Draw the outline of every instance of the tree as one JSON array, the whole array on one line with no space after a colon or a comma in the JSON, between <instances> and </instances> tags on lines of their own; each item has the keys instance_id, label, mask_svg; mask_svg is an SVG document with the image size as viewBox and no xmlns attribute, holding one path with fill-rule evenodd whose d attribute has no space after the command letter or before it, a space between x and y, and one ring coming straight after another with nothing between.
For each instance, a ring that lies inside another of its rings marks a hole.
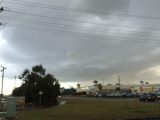
<instances>
[{"instance_id":1,"label":"tree","mask_svg":"<svg viewBox=\"0 0 160 120\"><path fill-rule=\"evenodd\" d=\"M95 80L93 82L96 87L98 83L98 82L99 81Z\"/></svg>"},{"instance_id":2,"label":"tree","mask_svg":"<svg viewBox=\"0 0 160 120\"><path fill-rule=\"evenodd\" d=\"M115 90L115 92L120 92L121 88L120 87L120 83L116 83L116 87L117 86Z\"/></svg>"},{"instance_id":3,"label":"tree","mask_svg":"<svg viewBox=\"0 0 160 120\"><path fill-rule=\"evenodd\" d=\"M145 82L146 85L149 85L149 82Z\"/></svg>"},{"instance_id":4,"label":"tree","mask_svg":"<svg viewBox=\"0 0 160 120\"><path fill-rule=\"evenodd\" d=\"M118 87L116 87L115 92L120 92L120 88Z\"/></svg>"},{"instance_id":5,"label":"tree","mask_svg":"<svg viewBox=\"0 0 160 120\"><path fill-rule=\"evenodd\" d=\"M140 81L140 82L143 86L144 82L144 81Z\"/></svg>"},{"instance_id":6,"label":"tree","mask_svg":"<svg viewBox=\"0 0 160 120\"><path fill-rule=\"evenodd\" d=\"M101 92L103 87L101 83L100 82L97 86L101 94Z\"/></svg>"},{"instance_id":7,"label":"tree","mask_svg":"<svg viewBox=\"0 0 160 120\"><path fill-rule=\"evenodd\" d=\"M79 89L80 88L80 84L77 84L77 88Z\"/></svg>"},{"instance_id":8,"label":"tree","mask_svg":"<svg viewBox=\"0 0 160 120\"><path fill-rule=\"evenodd\" d=\"M115 84L118 86L121 84L117 83Z\"/></svg>"},{"instance_id":9,"label":"tree","mask_svg":"<svg viewBox=\"0 0 160 120\"><path fill-rule=\"evenodd\" d=\"M55 104L58 102L57 99L57 97L60 93L60 85L58 81L54 76L50 74L46 74L46 69L41 65L37 65L32 67L32 71L25 69L23 73L21 74L19 78L22 79L23 83L19 88L15 88L12 93L13 96L25 96L25 99L26 103L34 103L32 104L37 105L41 104L39 102L40 97L39 92L42 91L43 91L43 95L41 97L41 102L42 106L47 106Z\"/></svg>"},{"instance_id":10,"label":"tree","mask_svg":"<svg viewBox=\"0 0 160 120\"><path fill-rule=\"evenodd\" d=\"M26 84L23 84L19 87L14 89L12 93L12 95L17 96L25 96Z\"/></svg>"}]
</instances>

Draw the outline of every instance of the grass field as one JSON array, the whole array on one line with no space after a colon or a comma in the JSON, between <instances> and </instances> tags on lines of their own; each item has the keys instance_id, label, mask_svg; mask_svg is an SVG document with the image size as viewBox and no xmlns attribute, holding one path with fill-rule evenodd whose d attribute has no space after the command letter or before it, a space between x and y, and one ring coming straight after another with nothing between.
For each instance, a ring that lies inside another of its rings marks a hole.
<instances>
[{"instance_id":1,"label":"grass field","mask_svg":"<svg viewBox=\"0 0 160 120\"><path fill-rule=\"evenodd\" d=\"M114 101L94 100L81 100L77 99L71 100L68 99L66 104L62 106L53 107L45 109L39 110L35 110L23 112L18 112L17 115L20 120L117 120L127 118L145 117L148 116L160 116L160 103L143 103L136 101Z\"/></svg>"}]
</instances>

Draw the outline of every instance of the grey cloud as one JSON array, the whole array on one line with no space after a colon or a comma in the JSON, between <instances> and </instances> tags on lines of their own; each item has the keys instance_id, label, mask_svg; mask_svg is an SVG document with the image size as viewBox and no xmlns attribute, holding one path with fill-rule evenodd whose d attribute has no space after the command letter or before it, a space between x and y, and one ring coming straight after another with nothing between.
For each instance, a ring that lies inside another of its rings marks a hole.
<instances>
[{"instance_id":1,"label":"grey cloud","mask_svg":"<svg viewBox=\"0 0 160 120\"><path fill-rule=\"evenodd\" d=\"M34 27L37 25L29 25L19 24L14 27L10 26L5 28L3 32L3 36L6 40L10 47L0 52L3 58L0 59L4 60L6 64L13 64L13 66L10 66L8 70L14 74L21 74L20 71L27 67L31 68L30 67L35 64L42 64L47 68L48 72L55 74L60 81L68 82L79 81L84 81L96 79L99 80L103 78L108 82L112 82L114 74L119 74L122 76L123 82L133 83L133 80L146 79L146 78L155 80L159 79L151 74L144 76L140 72L154 66L158 66L160 64L159 49L159 44L153 41L159 40L159 38L154 36L144 36L144 34L150 35L154 35L155 30L147 30L142 27L159 27L159 21L132 18L113 17L107 15L102 17L101 15L83 14L72 13L66 12L60 13L60 11L55 11L47 14L51 16L56 16L73 19L78 19L90 21L95 21L98 23L106 23L111 24L131 26L136 28L118 27L108 26L101 26L97 24L87 24L90 31L79 30L75 29L67 29L59 31L53 30L55 28L59 28L55 25L53 25L49 28L42 26ZM145 2L143 1L144 5L137 1L131 0L84 0L76 0L65 4L60 1L54 4L65 6L69 6L76 8L88 9L97 10L108 12L115 14L122 13L136 14L139 11L142 16L144 12L147 15L143 9L150 11L148 15L152 15L152 11L154 14L157 7L153 11L144 6L149 6L150 1ZM86 25L86 23L67 22L57 21L60 23L76 25L81 26ZM50 10L44 10L39 8L32 11L35 13L41 14L45 14ZM24 15L17 15L17 17L28 19L32 19L37 20L36 17L28 17ZM9 7L16 9L24 10L28 7L22 8L18 8L18 6L14 6L10 5ZM154 5L158 4L158 1L151 3ZM20 70L14 70L15 65ZM48 19L45 20L48 21L55 22ZM147 41L152 43L144 43ZM99 29L99 32L94 31ZM42 1L46 4L48 2ZM135 9L137 5L138 9ZM14 23L13 21L8 23ZM111 37L107 37L108 34ZM55 1L50 3L54 3ZM10 49L11 47L13 51ZM103 30L108 29L110 30Z\"/></svg>"},{"instance_id":2,"label":"grey cloud","mask_svg":"<svg viewBox=\"0 0 160 120\"><path fill-rule=\"evenodd\" d=\"M72 7L77 7L86 8L90 10L91 8L91 10L95 10L104 11L110 13L110 12L112 13L117 12L115 13L127 12L130 2L127 0L97 0L99 1L95 0L76 0L72 2Z\"/></svg>"}]
</instances>

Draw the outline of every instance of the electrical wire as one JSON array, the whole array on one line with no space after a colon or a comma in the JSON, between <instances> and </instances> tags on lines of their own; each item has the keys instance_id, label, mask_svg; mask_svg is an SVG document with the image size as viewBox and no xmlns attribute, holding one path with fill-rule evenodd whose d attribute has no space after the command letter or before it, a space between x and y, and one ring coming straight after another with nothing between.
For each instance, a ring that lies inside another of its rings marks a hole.
<instances>
[{"instance_id":1,"label":"electrical wire","mask_svg":"<svg viewBox=\"0 0 160 120\"><path fill-rule=\"evenodd\" d=\"M39 25L50 27L53 27L53 25L61 25L57 27L60 28L65 29L69 30L68 29L72 30L76 29L74 30L79 30L85 32L83 31L88 32L93 32L93 30L82 29L80 26L73 26L64 24L60 24L51 22L43 22L45 21L41 22L43 21L28 20L23 19L11 18L6 17L4 18L3 16L2 20L3 19L19 22L23 22L32 24L36 25L34 24ZM97 31L95 32L100 32L104 33L104 31ZM144 38L139 38L142 40L147 40ZM131 38L134 39L138 39L136 38ZM128 39L130 39L129 37Z\"/></svg>"},{"instance_id":2,"label":"electrical wire","mask_svg":"<svg viewBox=\"0 0 160 120\"><path fill-rule=\"evenodd\" d=\"M121 27L132 28L136 28L138 27L130 26L125 26L115 25L111 24L113 25L107 24L104 26L110 26ZM153 28L143 27L143 29L157 30L158 30L159 32L160 28ZM20 13L18 14L22 13L30 15L34 15L30 13L20 12L15 11L11 11L9 12ZM39 16L40 17L41 16L42 18L42 15L36 15L34 16ZM51 17L47 17L46 15L47 18L51 18ZM79 22L81 21L76 21ZM159 19L158 17L157 19ZM93 24L95 24L94 22ZM96 24L98 24L97 22ZM9 10L8 9L8 11L9 11ZM54 18L52 18L52 19L53 19ZM66 20L67 20L67 19L66 18Z\"/></svg>"},{"instance_id":3,"label":"electrical wire","mask_svg":"<svg viewBox=\"0 0 160 120\"><path fill-rule=\"evenodd\" d=\"M160 17L147 16L139 15L135 15L123 14L119 14L113 15L112 13L108 13L103 11L90 10L84 9L80 9L65 7L53 5L47 5L39 3L27 2L28 1L18 0L9 0L12 2L5 1L5 3L14 4L24 5L28 6L37 7L51 9L66 11L74 12L85 13L97 14L102 15L109 15L114 16L129 17L137 18L150 19L154 19L159 20L160 18Z\"/></svg>"},{"instance_id":4,"label":"electrical wire","mask_svg":"<svg viewBox=\"0 0 160 120\"><path fill-rule=\"evenodd\" d=\"M129 38L119 37L123 39L119 41L123 41L132 42L136 42L139 43L137 42L142 43L159 43L160 41L153 41L155 40L150 41L145 39L133 38ZM96 36L97 37L98 36L103 37L108 39L108 37L110 41L111 39L114 40L116 39L113 39L113 36L100 35L90 34L87 33L87 35L92 35L91 37L91 38L95 38L96 37L92 37L93 35ZM61 35L62 33L62 35L66 33L66 32L70 34L70 35L74 35L76 32L71 31L73 32L66 31L62 31ZM56 31L55 32L57 31L61 31L59 29L55 29ZM35 25L35 23L30 23L30 21L29 24L31 24ZM28 22L26 22L22 21L24 22L20 21L23 23L28 23ZM52 26L48 26L46 27L50 27ZM133 40L135 41L131 41L131 39ZM87 36L86 36L84 37L89 37ZM80 34L79 32L78 34ZM116 37L118 37L117 35Z\"/></svg>"},{"instance_id":5,"label":"electrical wire","mask_svg":"<svg viewBox=\"0 0 160 120\"><path fill-rule=\"evenodd\" d=\"M100 25L104 27L105 26L109 27L107 26L109 25L105 24L98 23L86 21L81 20L83 21L79 20L74 20L62 18L53 17L47 16L36 14L29 13L25 12L15 11L10 10L6 10L6 11L17 14L27 15L36 17L47 18L55 20L67 21L70 22L83 23L87 23L96 25ZM148 33L142 32L139 33L144 33L146 34L142 34L142 35L138 33L138 34L139 35L142 36L149 36L160 37L159 35L148 35ZM103 30L112 30L108 28L106 29L103 28ZM128 31L127 29L127 32L137 32L138 31ZM121 30L113 30L118 32ZM90 27L86 27L84 28L88 28ZM133 35L134 35L133 33L130 34ZM78 27L80 27L79 25ZM136 34L134 34L137 35L137 33ZM122 33L123 35L123 32Z\"/></svg>"},{"instance_id":6,"label":"electrical wire","mask_svg":"<svg viewBox=\"0 0 160 120\"><path fill-rule=\"evenodd\" d=\"M76 36L81 37L81 39L86 39L90 38L91 39L95 39L95 37L91 36L84 36L84 33L82 36L82 33L78 34L75 33L77 32L72 32L66 31L62 30L64 31L56 29L52 29L52 31L45 31L43 28L42 30L33 28L34 27L29 28L23 26L24 29L28 29L30 30L32 28L32 30L35 29L35 31L40 31L45 32L49 33L48 32L53 34L53 33L57 35L62 37L63 36L67 36L71 37ZM100 36L102 38L100 38L96 36L99 40L103 40L106 39L104 40L109 41L114 42L112 41L117 42L115 41L120 42L125 42L125 44L128 43L134 44L132 43L136 44L134 43L138 44L136 43L140 44L139 43L144 45L144 44L146 45L142 47L149 46L149 47L153 46L151 47L156 46L160 44L156 44L159 42L150 42L138 41L134 40L136 41L130 41L122 39L118 39L108 38ZM15 25L7 25L13 27L17 27L17 25L13 26ZM67 40L68 40L70 39L64 38L62 39ZM91 34L86 34L89 35Z\"/></svg>"},{"instance_id":7,"label":"electrical wire","mask_svg":"<svg viewBox=\"0 0 160 120\"><path fill-rule=\"evenodd\" d=\"M134 28L137 29L138 27L134 27L134 26L126 26L126 25L105 24L105 26L112 26L112 27L133 28L134 29ZM160 28L150 28L150 27L143 27L142 29L146 29L146 30L155 30L155 31L160 31ZM28 13L28 16L29 14L31 15L30 13ZM37 16L41 16L41 15L37 15ZM13 12L13 11L10 11L10 12ZM98 23L96 23L97 25ZM9 11L9 10L8 10ZM16 12L15 12L16 13ZM17 13L18 13L18 12ZM19 12L20 13L20 12ZM25 12L24 12L25 13ZM27 14L27 13L26 13Z\"/></svg>"},{"instance_id":8,"label":"electrical wire","mask_svg":"<svg viewBox=\"0 0 160 120\"><path fill-rule=\"evenodd\" d=\"M20 19L10 18L6 18L7 19L12 19L12 21L19 22L21 22L29 24L40 25L48 27L55 25L59 25L58 27L60 28L70 30L68 29L74 30L72 29L79 30L84 32L88 31L92 31L90 30L86 30L91 27L84 27L76 25L62 24L61 24L54 22L55 23L51 22L39 21L30 20ZM31 4L35 6L36 5L40 5L37 7L55 7L55 9L59 9L66 10L66 9L71 10L75 10L81 12L79 11L86 12L100 12L102 11L97 11L85 10L69 8L58 6L54 6L41 4L37 3L27 2L20 0L10 0L15 2L17 1L27 4L28 4L32 5ZM69 22L81 22L81 23L85 21L73 20L71 20L67 19L51 17L42 15L40 15L29 13L16 11L8 10L8 12L10 12L20 14L31 15L33 16L46 18L60 20L65 20ZM116 27L133 28L137 28L139 27L129 26L122 26L111 24L113 25L107 24L101 24L102 25ZM149 28L143 27L142 29L158 31L160 31L160 28ZM146 41L148 41L148 39L138 38L125 38L128 39L140 39ZM154 37L158 37L160 36L146 35L138 35L140 36L145 37L143 36ZM92 24L101 25L99 24L101 23L97 23L87 22ZM159 42L159 40L151 40L153 41L149 41L152 42ZM104 33L104 31L98 31L94 30L94 32L100 32ZM156 18L154 16L154 19L159 19L160 19L160 18L156 17ZM146 16L144 17L152 18L153 19L152 17ZM112 36L104 36L107 37L114 37ZM132 35L136 35L138 34L129 34ZM139 17L143 17L145 16L137 16ZM109 33L114 33L112 32L106 32ZM134 15L132 16L133 18L134 16ZM2 18L2 19L6 19L4 18ZM102 13L104 13L103 11ZM128 15L130 16L132 15ZM116 34L118 34L117 32ZM120 35L119 37L121 37ZM154 39L156 38L152 38ZM87 29L84 29L85 28Z\"/></svg>"}]
</instances>

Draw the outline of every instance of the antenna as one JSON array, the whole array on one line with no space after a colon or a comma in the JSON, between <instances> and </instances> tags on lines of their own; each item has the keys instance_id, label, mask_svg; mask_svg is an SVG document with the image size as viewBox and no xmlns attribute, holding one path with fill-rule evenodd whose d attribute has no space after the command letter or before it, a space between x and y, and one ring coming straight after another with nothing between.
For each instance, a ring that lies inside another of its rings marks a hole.
<instances>
[{"instance_id":1,"label":"antenna","mask_svg":"<svg viewBox=\"0 0 160 120\"><path fill-rule=\"evenodd\" d=\"M16 82L17 76L15 76L15 80L14 89L16 88Z\"/></svg>"}]
</instances>

